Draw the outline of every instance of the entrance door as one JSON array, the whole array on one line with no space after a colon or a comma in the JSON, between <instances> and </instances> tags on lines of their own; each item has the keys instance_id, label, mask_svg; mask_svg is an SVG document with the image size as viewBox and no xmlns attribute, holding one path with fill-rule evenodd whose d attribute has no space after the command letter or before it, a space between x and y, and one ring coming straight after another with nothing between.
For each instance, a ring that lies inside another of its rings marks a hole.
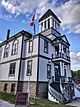
<instances>
[{"instance_id":1,"label":"entrance door","mask_svg":"<svg viewBox=\"0 0 80 107\"><path fill-rule=\"evenodd\" d=\"M55 64L55 81L60 81L60 66L57 64Z\"/></svg>"}]
</instances>

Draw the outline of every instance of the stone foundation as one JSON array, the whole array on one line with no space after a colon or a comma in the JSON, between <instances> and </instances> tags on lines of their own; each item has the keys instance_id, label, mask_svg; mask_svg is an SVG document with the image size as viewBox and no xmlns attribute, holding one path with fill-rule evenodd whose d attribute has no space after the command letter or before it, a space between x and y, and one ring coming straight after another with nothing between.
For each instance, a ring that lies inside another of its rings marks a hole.
<instances>
[{"instance_id":1,"label":"stone foundation","mask_svg":"<svg viewBox=\"0 0 80 107\"><path fill-rule=\"evenodd\" d=\"M17 82L0 82L0 91L3 92L9 93L16 94L17 86ZM36 82L31 82L30 85L30 97L34 98L35 96L36 98ZM27 88L28 84L29 83L25 82L23 84L23 92L27 92ZM11 92L11 85L14 84L15 84L15 88L14 92ZM6 83L7 85L7 89L8 90L4 91L4 87Z\"/></svg>"},{"instance_id":2,"label":"stone foundation","mask_svg":"<svg viewBox=\"0 0 80 107\"><path fill-rule=\"evenodd\" d=\"M48 83L46 82L39 82L38 85L37 89L38 87L37 92L36 91L36 82L30 82L30 97L35 98L36 97L36 92L37 94L37 97L42 98L47 98L48 96ZM17 86L17 82L0 82L0 91L8 93L16 94ZM28 82L24 82L23 85L23 92L27 92L27 90ZM14 84L15 84L15 89L12 93L11 90L11 85ZM6 83L7 85L7 89L8 90L4 91L4 87Z\"/></svg>"},{"instance_id":3,"label":"stone foundation","mask_svg":"<svg viewBox=\"0 0 80 107\"><path fill-rule=\"evenodd\" d=\"M46 82L38 82L38 88L37 97L42 98L48 98L48 83Z\"/></svg>"}]
</instances>

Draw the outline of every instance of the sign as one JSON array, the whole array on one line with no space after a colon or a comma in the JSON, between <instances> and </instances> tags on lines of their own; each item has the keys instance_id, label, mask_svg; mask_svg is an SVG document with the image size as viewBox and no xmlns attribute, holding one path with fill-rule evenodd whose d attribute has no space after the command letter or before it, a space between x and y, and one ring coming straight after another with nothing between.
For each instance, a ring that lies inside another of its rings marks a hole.
<instances>
[{"instance_id":1,"label":"sign","mask_svg":"<svg viewBox=\"0 0 80 107\"><path fill-rule=\"evenodd\" d=\"M28 95L28 93L26 93L18 92L17 94L16 105L27 105Z\"/></svg>"}]
</instances>

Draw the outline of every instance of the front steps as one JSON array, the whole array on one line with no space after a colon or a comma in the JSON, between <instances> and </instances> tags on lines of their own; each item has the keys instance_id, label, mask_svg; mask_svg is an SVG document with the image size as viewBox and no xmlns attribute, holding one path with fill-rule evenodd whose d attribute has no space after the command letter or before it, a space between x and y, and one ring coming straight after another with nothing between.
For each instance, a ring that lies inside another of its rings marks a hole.
<instances>
[{"instance_id":1,"label":"front steps","mask_svg":"<svg viewBox=\"0 0 80 107\"><path fill-rule=\"evenodd\" d=\"M63 95L62 93L60 85L62 85L58 82L50 82L48 86L48 98L49 100L57 103L61 103L65 104L71 102L70 96L69 98L65 95L66 91Z\"/></svg>"}]
</instances>

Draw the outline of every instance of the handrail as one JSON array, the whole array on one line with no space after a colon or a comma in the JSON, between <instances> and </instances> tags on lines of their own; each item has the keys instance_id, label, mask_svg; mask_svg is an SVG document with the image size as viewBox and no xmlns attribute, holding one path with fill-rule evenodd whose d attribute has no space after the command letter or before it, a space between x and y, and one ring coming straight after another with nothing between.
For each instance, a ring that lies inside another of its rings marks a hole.
<instances>
[{"instance_id":1,"label":"handrail","mask_svg":"<svg viewBox=\"0 0 80 107\"><path fill-rule=\"evenodd\" d=\"M55 96L55 97L58 101L63 102L64 100L63 96L61 96L63 95L58 92L53 88L49 85L48 84L48 88L51 95Z\"/></svg>"},{"instance_id":2,"label":"handrail","mask_svg":"<svg viewBox=\"0 0 80 107\"><path fill-rule=\"evenodd\" d=\"M74 85L78 90L79 91L80 91L80 87L72 80L72 82Z\"/></svg>"},{"instance_id":3,"label":"handrail","mask_svg":"<svg viewBox=\"0 0 80 107\"><path fill-rule=\"evenodd\" d=\"M70 100L70 95L62 88L63 89L64 97L68 100Z\"/></svg>"},{"instance_id":4,"label":"handrail","mask_svg":"<svg viewBox=\"0 0 80 107\"><path fill-rule=\"evenodd\" d=\"M67 100L70 100L70 95L66 92L62 86L61 82L61 78L60 80L60 87L64 96Z\"/></svg>"},{"instance_id":5,"label":"handrail","mask_svg":"<svg viewBox=\"0 0 80 107\"><path fill-rule=\"evenodd\" d=\"M48 80L49 86L54 80L54 76L52 76L49 80L49 82Z\"/></svg>"}]
</instances>

